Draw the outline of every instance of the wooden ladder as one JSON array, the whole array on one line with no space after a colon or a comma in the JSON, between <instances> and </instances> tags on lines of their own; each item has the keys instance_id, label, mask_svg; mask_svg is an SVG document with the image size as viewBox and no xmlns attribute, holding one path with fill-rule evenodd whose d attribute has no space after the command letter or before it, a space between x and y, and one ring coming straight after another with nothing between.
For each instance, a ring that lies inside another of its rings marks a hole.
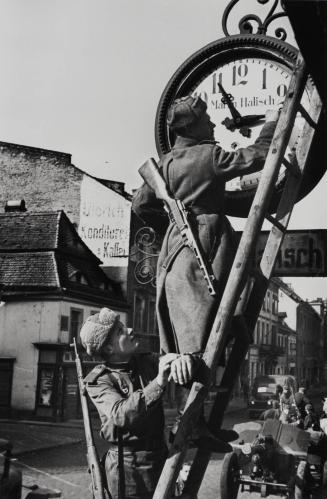
<instances>
[{"instance_id":1,"label":"wooden ladder","mask_svg":"<svg viewBox=\"0 0 327 499\"><path fill-rule=\"evenodd\" d=\"M229 337L230 328L235 311L244 302L242 310L244 327L233 331L234 341L208 422L211 429L218 429L221 425L236 380L239 374L241 365L252 342L252 336L267 288L273 272L275 261L288 225L293 207L296 202L308 154L322 106L318 93L314 87L310 100L310 112L305 111L301 105L301 100L308 77L302 56L299 54L266 160L261 177L237 251L234 261L207 344L203 358L208 372L208 382L203 383L197 382L193 383L180 423L154 494L153 499L164 499L174 497L175 483L186 455L188 438L197 419L214 377L219 359L223 353ZM197 450L183 493L187 497L196 497L211 456L210 450L202 448ZM290 138L296 115L299 110L305 119L299 147L296 153L296 161L287 161L284 157ZM255 248L263 223L266 218L272 225L261 260L259 270L251 274L251 257ZM269 205L280 168L282 164L287 168L288 172L275 217L268 214ZM242 296L245 281L251 284L247 288L247 297Z\"/></svg>"}]
</instances>

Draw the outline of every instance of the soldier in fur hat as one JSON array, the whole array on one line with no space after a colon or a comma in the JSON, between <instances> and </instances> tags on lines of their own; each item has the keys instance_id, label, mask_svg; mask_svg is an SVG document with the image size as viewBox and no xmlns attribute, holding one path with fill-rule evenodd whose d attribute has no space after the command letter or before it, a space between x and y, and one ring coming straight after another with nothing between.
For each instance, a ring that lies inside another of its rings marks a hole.
<instances>
[{"instance_id":1,"label":"soldier in fur hat","mask_svg":"<svg viewBox=\"0 0 327 499\"><path fill-rule=\"evenodd\" d=\"M81 342L89 355L100 355L103 359L103 364L97 366L86 376L85 381L88 394L98 411L101 421L101 435L108 443L109 449L105 459L105 468L109 491L113 499L123 498L144 499L152 498L167 452L164 436L164 416L162 404L162 395L167 384L172 362L174 362L174 380L183 383L189 381L193 375L195 363L190 355L183 356L173 353L165 355L160 358L154 354L137 354L138 342L132 332L121 322L118 313L104 307L100 312L87 318L80 332Z\"/></svg>"}]
</instances>

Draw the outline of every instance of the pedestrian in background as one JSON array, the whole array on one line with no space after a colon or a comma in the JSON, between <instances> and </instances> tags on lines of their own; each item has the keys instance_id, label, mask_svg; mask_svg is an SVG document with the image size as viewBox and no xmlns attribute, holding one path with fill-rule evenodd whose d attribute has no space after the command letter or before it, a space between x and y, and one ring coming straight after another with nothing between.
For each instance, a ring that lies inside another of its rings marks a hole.
<instances>
[{"instance_id":1,"label":"pedestrian in background","mask_svg":"<svg viewBox=\"0 0 327 499\"><path fill-rule=\"evenodd\" d=\"M320 423L319 418L314 409L313 405L309 403L310 404L306 404L305 409L306 414L304 419L303 422L303 429L305 430L312 429L318 431L319 431L320 427Z\"/></svg>"},{"instance_id":2,"label":"pedestrian in background","mask_svg":"<svg viewBox=\"0 0 327 499\"><path fill-rule=\"evenodd\" d=\"M264 421L268 419L279 419L281 414L279 406L279 402L275 400L273 400L272 403L272 407L262 412L259 419Z\"/></svg>"},{"instance_id":3,"label":"pedestrian in background","mask_svg":"<svg viewBox=\"0 0 327 499\"><path fill-rule=\"evenodd\" d=\"M326 436L327 434L327 397L323 397L322 402L323 403L322 412L320 416L320 421L319 421L321 429L325 434Z\"/></svg>"},{"instance_id":4,"label":"pedestrian in background","mask_svg":"<svg viewBox=\"0 0 327 499\"><path fill-rule=\"evenodd\" d=\"M304 419L306 415L305 406L310 403L310 399L306 396L305 391L306 393L306 388L302 386L300 386L298 391L294 394L294 397L295 403L299 412L299 414L300 418L304 420Z\"/></svg>"}]
</instances>

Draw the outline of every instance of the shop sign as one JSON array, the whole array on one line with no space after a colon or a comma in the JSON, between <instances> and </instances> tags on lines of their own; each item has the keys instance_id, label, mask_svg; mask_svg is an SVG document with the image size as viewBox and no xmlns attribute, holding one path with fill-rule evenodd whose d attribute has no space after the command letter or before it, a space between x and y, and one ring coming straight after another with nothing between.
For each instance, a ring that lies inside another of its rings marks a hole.
<instances>
[{"instance_id":1,"label":"shop sign","mask_svg":"<svg viewBox=\"0 0 327 499\"><path fill-rule=\"evenodd\" d=\"M95 255L102 261L104 266L127 266L128 260L130 225L131 202L127 200L121 195L106 187L89 176L85 175L81 185L81 197L80 222L78 231L80 236Z\"/></svg>"},{"instance_id":2,"label":"shop sign","mask_svg":"<svg viewBox=\"0 0 327 499\"><path fill-rule=\"evenodd\" d=\"M280 277L288 276L301 277L327 277L327 264L326 260L327 244L327 230L288 230L285 236L280 250L278 253L273 275ZM255 266L259 266L268 236L268 231L261 232L255 251L254 260Z\"/></svg>"}]
</instances>

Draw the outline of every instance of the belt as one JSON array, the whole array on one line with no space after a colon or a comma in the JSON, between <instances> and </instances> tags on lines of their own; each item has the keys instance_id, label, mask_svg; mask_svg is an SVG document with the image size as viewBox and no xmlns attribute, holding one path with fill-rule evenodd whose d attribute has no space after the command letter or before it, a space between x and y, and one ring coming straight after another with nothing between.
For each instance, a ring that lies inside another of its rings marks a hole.
<instances>
[{"instance_id":1,"label":"belt","mask_svg":"<svg viewBox=\"0 0 327 499\"><path fill-rule=\"evenodd\" d=\"M166 445L162 438L142 438L140 439L127 440L122 442L124 450L129 451L149 451L159 449ZM108 446L109 450L113 450L118 452L118 442L108 442Z\"/></svg>"},{"instance_id":2,"label":"belt","mask_svg":"<svg viewBox=\"0 0 327 499\"><path fill-rule=\"evenodd\" d=\"M197 216L197 215L201 215L205 214L208 215L212 214L221 215L221 212L218 212L213 210L209 208L204 207L200 206L192 205L186 207L187 211L191 212L192 213Z\"/></svg>"}]
</instances>

